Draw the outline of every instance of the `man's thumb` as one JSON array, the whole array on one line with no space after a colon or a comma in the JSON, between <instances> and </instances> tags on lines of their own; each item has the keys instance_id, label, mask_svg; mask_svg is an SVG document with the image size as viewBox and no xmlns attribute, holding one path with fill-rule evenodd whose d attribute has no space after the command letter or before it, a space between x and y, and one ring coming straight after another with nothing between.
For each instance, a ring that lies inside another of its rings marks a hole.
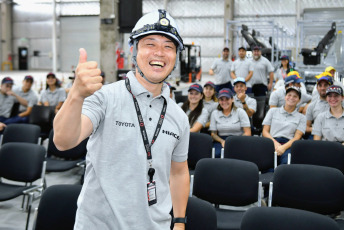
<instances>
[{"instance_id":1,"label":"man's thumb","mask_svg":"<svg viewBox=\"0 0 344 230\"><path fill-rule=\"evenodd\" d=\"M80 53L79 58L79 63L83 63L87 62L87 53L85 49L84 48L80 48L79 51L79 55Z\"/></svg>"}]
</instances>

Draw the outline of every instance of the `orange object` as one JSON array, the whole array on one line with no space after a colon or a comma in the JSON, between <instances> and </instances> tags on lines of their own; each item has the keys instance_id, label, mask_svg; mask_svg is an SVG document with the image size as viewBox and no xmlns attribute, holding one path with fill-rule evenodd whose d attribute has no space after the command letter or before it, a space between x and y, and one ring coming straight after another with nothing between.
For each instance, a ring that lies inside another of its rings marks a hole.
<instances>
[{"instance_id":1,"label":"orange object","mask_svg":"<svg viewBox=\"0 0 344 230\"><path fill-rule=\"evenodd\" d=\"M189 73L189 83L192 83L192 73Z\"/></svg>"}]
</instances>

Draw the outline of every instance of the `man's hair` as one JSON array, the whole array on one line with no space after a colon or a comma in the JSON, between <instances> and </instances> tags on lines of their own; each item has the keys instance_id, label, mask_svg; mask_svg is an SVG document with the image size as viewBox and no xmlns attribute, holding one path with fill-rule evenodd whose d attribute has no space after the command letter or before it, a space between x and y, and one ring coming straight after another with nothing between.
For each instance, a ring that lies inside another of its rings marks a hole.
<instances>
[{"instance_id":1,"label":"man's hair","mask_svg":"<svg viewBox=\"0 0 344 230\"><path fill-rule=\"evenodd\" d=\"M228 47L224 47L226 48L223 48L223 51L230 51Z\"/></svg>"}]
</instances>

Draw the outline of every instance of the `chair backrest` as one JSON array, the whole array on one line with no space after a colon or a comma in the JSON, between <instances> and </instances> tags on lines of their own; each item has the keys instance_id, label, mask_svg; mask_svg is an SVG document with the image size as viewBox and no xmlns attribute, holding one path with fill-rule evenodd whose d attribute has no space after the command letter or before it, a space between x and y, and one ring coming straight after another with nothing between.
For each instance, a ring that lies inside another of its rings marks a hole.
<instances>
[{"instance_id":1,"label":"chair backrest","mask_svg":"<svg viewBox=\"0 0 344 230\"><path fill-rule=\"evenodd\" d=\"M47 229L52 230L73 230L74 226L75 219L77 207L77 200L81 190L82 185L54 185L47 188L44 192L42 196L39 204L36 222L35 230L43 230Z\"/></svg>"},{"instance_id":2,"label":"chair backrest","mask_svg":"<svg viewBox=\"0 0 344 230\"><path fill-rule=\"evenodd\" d=\"M224 151L224 158L228 158L249 161L255 163L258 167L260 171L267 170L274 167L274 145L272 140L268 138L253 136L231 136L226 139Z\"/></svg>"},{"instance_id":3,"label":"chair backrest","mask_svg":"<svg viewBox=\"0 0 344 230\"><path fill-rule=\"evenodd\" d=\"M207 134L201 133L195 133L191 132L190 135L189 145L188 156L188 165L190 169L194 169L195 168L197 163L200 159L207 158L211 158L212 150L212 145L213 145L211 136Z\"/></svg>"},{"instance_id":4,"label":"chair backrest","mask_svg":"<svg viewBox=\"0 0 344 230\"><path fill-rule=\"evenodd\" d=\"M344 147L339 143L327 141L298 140L293 143L291 147L291 164L308 164L324 166L332 167L338 169L344 173Z\"/></svg>"},{"instance_id":5,"label":"chair backrest","mask_svg":"<svg viewBox=\"0 0 344 230\"><path fill-rule=\"evenodd\" d=\"M326 216L315 213L302 210L288 208L278 207L253 207L246 211L243 217L241 224L241 230L273 230L277 229L282 230L301 229L306 230L310 229L315 230L339 230L338 224L332 219Z\"/></svg>"},{"instance_id":6,"label":"chair backrest","mask_svg":"<svg viewBox=\"0 0 344 230\"><path fill-rule=\"evenodd\" d=\"M186 230L200 230L198 229L216 230L217 228L217 223L216 212L214 206L207 202L203 200L199 199L195 197L189 197L188 200L187 208L186 209L187 223L185 227Z\"/></svg>"},{"instance_id":7,"label":"chair backrest","mask_svg":"<svg viewBox=\"0 0 344 230\"><path fill-rule=\"evenodd\" d=\"M13 117L18 115L19 111L20 104L21 103L17 102L15 103L14 103L11 110L10 117Z\"/></svg>"},{"instance_id":8,"label":"chair backrest","mask_svg":"<svg viewBox=\"0 0 344 230\"><path fill-rule=\"evenodd\" d=\"M337 169L323 166L311 165L295 164L293 165L281 165L277 167L274 173L273 180L272 205L277 206L301 209L327 215L337 213L344 209L344 175Z\"/></svg>"},{"instance_id":9,"label":"chair backrest","mask_svg":"<svg viewBox=\"0 0 344 230\"><path fill-rule=\"evenodd\" d=\"M28 124L9 124L5 129L2 139L2 144L8 143L11 142L18 142L33 143L38 144L39 136L40 138L40 133L41 129L38 125Z\"/></svg>"},{"instance_id":10,"label":"chair backrest","mask_svg":"<svg viewBox=\"0 0 344 230\"><path fill-rule=\"evenodd\" d=\"M80 143L80 144L73 148L65 151L61 151L57 149L53 141L54 132L55 131L51 130L49 136L49 140L47 152L48 152L48 155L52 155L60 158L69 159L73 160L82 158L82 157L86 156L87 150L86 146L89 138L87 138Z\"/></svg>"},{"instance_id":11,"label":"chair backrest","mask_svg":"<svg viewBox=\"0 0 344 230\"><path fill-rule=\"evenodd\" d=\"M44 147L40 145L36 144L28 143L6 143L1 147L0 152L0 176L9 180L24 182L33 182L40 178L42 174L42 166L45 159L45 154L46 152Z\"/></svg>"},{"instance_id":12,"label":"chair backrest","mask_svg":"<svg viewBox=\"0 0 344 230\"><path fill-rule=\"evenodd\" d=\"M210 202L210 203L227 205L238 206L244 206L256 202L258 199L258 189L259 173L258 168L254 163L245 161L230 159L202 159L197 163L194 177L193 194L199 198Z\"/></svg>"},{"instance_id":13,"label":"chair backrest","mask_svg":"<svg viewBox=\"0 0 344 230\"><path fill-rule=\"evenodd\" d=\"M35 124L40 126L42 130L42 132L49 132L52 127L52 123L54 116L54 106L42 106L34 105L30 114L29 121L30 124Z\"/></svg>"},{"instance_id":14,"label":"chair backrest","mask_svg":"<svg viewBox=\"0 0 344 230\"><path fill-rule=\"evenodd\" d=\"M180 102L184 103L188 98L188 96L186 95L175 95L175 97L176 103L180 103Z\"/></svg>"},{"instance_id":15,"label":"chair backrest","mask_svg":"<svg viewBox=\"0 0 344 230\"><path fill-rule=\"evenodd\" d=\"M256 96L258 97L253 97L256 99L257 103L257 109L255 113L253 114L252 118L253 126L257 128L262 128L262 123L264 119L266 111L265 107L266 105L266 96Z\"/></svg>"}]
</instances>

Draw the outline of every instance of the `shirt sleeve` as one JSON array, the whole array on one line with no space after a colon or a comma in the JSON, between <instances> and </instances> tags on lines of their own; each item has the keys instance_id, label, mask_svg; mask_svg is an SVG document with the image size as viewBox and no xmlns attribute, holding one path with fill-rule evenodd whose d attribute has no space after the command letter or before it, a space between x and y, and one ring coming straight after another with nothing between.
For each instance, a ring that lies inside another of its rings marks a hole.
<instances>
[{"instance_id":1,"label":"shirt sleeve","mask_svg":"<svg viewBox=\"0 0 344 230\"><path fill-rule=\"evenodd\" d=\"M306 119L305 115L301 114L300 114L301 116L300 121L298 125L297 130L301 131L304 135L305 134L306 128Z\"/></svg>"},{"instance_id":2,"label":"shirt sleeve","mask_svg":"<svg viewBox=\"0 0 344 230\"><path fill-rule=\"evenodd\" d=\"M96 131L99 126L99 125L104 118L106 109L107 99L105 96L104 91L105 90L101 89L97 91L92 95L86 98L83 104L82 110L82 114L86 116L91 120L93 127L93 133L96 132Z\"/></svg>"},{"instance_id":3,"label":"shirt sleeve","mask_svg":"<svg viewBox=\"0 0 344 230\"><path fill-rule=\"evenodd\" d=\"M275 110L274 108L270 109L269 109L262 123L262 125L267 125L271 126L273 113Z\"/></svg>"},{"instance_id":4,"label":"shirt sleeve","mask_svg":"<svg viewBox=\"0 0 344 230\"><path fill-rule=\"evenodd\" d=\"M236 61L234 61L231 66L231 71L234 72L235 70Z\"/></svg>"},{"instance_id":5,"label":"shirt sleeve","mask_svg":"<svg viewBox=\"0 0 344 230\"><path fill-rule=\"evenodd\" d=\"M270 62L266 59L268 68L268 72L271 73L269 72L274 72L274 68Z\"/></svg>"},{"instance_id":6,"label":"shirt sleeve","mask_svg":"<svg viewBox=\"0 0 344 230\"><path fill-rule=\"evenodd\" d=\"M172 155L172 161L177 162L183 162L187 160L188 156L189 143L190 133L190 129L188 120L186 116L185 116L184 120L183 118L182 132L179 139L177 144L174 149Z\"/></svg>"},{"instance_id":7,"label":"shirt sleeve","mask_svg":"<svg viewBox=\"0 0 344 230\"><path fill-rule=\"evenodd\" d=\"M249 69L249 71L253 71L254 69L253 63L250 61L248 61Z\"/></svg>"},{"instance_id":8,"label":"shirt sleeve","mask_svg":"<svg viewBox=\"0 0 344 230\"><path fill-rule=\"evenodd\" d=\"M308 121L312 121L314 120L314 116L313 112L314 106L315 103L310 103L307 109L306 114L306 120Z\"/></svg>"},{"instance_id":9,"label":"shirt sleeve","mask_svg":"<svg viewBox=\"0 0 344 230\"><path fill-rule=\"evenodd\" d=\"M59 93L58 102L64 102L66 99L66 93L64 88L59 88Z\"/></svg>"},{"instance_id":10,"label":"shirt sleeve","mask_svg":"<svg viewBox=\"0 0 344 230\"><path fill-rule=\"evenodd\" d=\"M203 107L202 112L198 118L197 117L197 122L201 123L203 127L205 126L208 120L209 114L208 110L204 108Z\"/></svg>"},{"instance_id":11,"label":"shirt sleeve","mask_svg":"<svg viewBox=\"0 0 344 230\"><path fill-rule=\"evenodd\" d=\"M256 99L252 98L251 97L251 101L250 99L247 103L248 108L254 110L255 113L257 109L257 103Z\"/></svg>"},{"instance_id":12,"label":"shirt sleeve","mask_svg":"<svg viewBox=\"0 0 344 230\"><path fill-rule=\"evenodd\" d=\"M243 109L239 108L237 108L238 112L239 119L240 121L240 125L242 128L245 127L251 127L249 119L247 114Z\"/></svg>"},{"instance_id":13,"label":"shirt sleeve","mask_svg":"<svg viewBox=\"0 0 344 230\"><path fill-rule=\"evenodd\" d=\"M38 99L38 97L34 94L36 93L32 93L32 95L31 95L29 100L28 101L28 106L26 107L33 107L36 103L37 105Z\"/></svg>"},{"instance_id":14,"label":"shirt sleeve","mask_svg":"<svg viewBox=\"0 0 344 230\"><path fill-rule=\"evenodd\" d=\"M43 90L41 93L40 97L39 102L43 103L47 101L46 94L46 90Z\"/></svg>"},{"instance_id":15,"label":"shirt sleeve","mask_svg":"<svg viewBox=\"0 0 344 230\"><path fill-rule=\"evenodd\" d=\"M325 115L324 117L322 112L321 114L319 114L316 118L312 127L312 135L316 135L322 137L322 127L323 123L322 125Z\"/></svg>"},{"instance_id":16,"label":"shirt sleeve","mask_svg":"<svg viewBox=\"0 0 344 230\"><path fill-rule=\"evenodd\" d=\"M270 96L269 101L269 106L277 106L278 104L278 98L277 91L273 91Z\"/></svg>"},{"instance_id":17,"label":"shirt sleeve","mask_svg":"<svg viewBox=\"0 0 344 230\"><path fill-rule=\"evenodd\" d=\"M210 121L210 125L208 130L211 131L217 131L216 121L215 116L216 110L212 112L211 115Z\"/></svg>"},{"instance_id":18,"label":"shirt sleeve","mask_svg":"<svg viewBox=\"0 0 344 230\"><path fill-rule=\"evenodd\" d=\"M213 70L217 69L216 68L216 60L212 63L211 68Z\"/></svg>"}]
</instances>

